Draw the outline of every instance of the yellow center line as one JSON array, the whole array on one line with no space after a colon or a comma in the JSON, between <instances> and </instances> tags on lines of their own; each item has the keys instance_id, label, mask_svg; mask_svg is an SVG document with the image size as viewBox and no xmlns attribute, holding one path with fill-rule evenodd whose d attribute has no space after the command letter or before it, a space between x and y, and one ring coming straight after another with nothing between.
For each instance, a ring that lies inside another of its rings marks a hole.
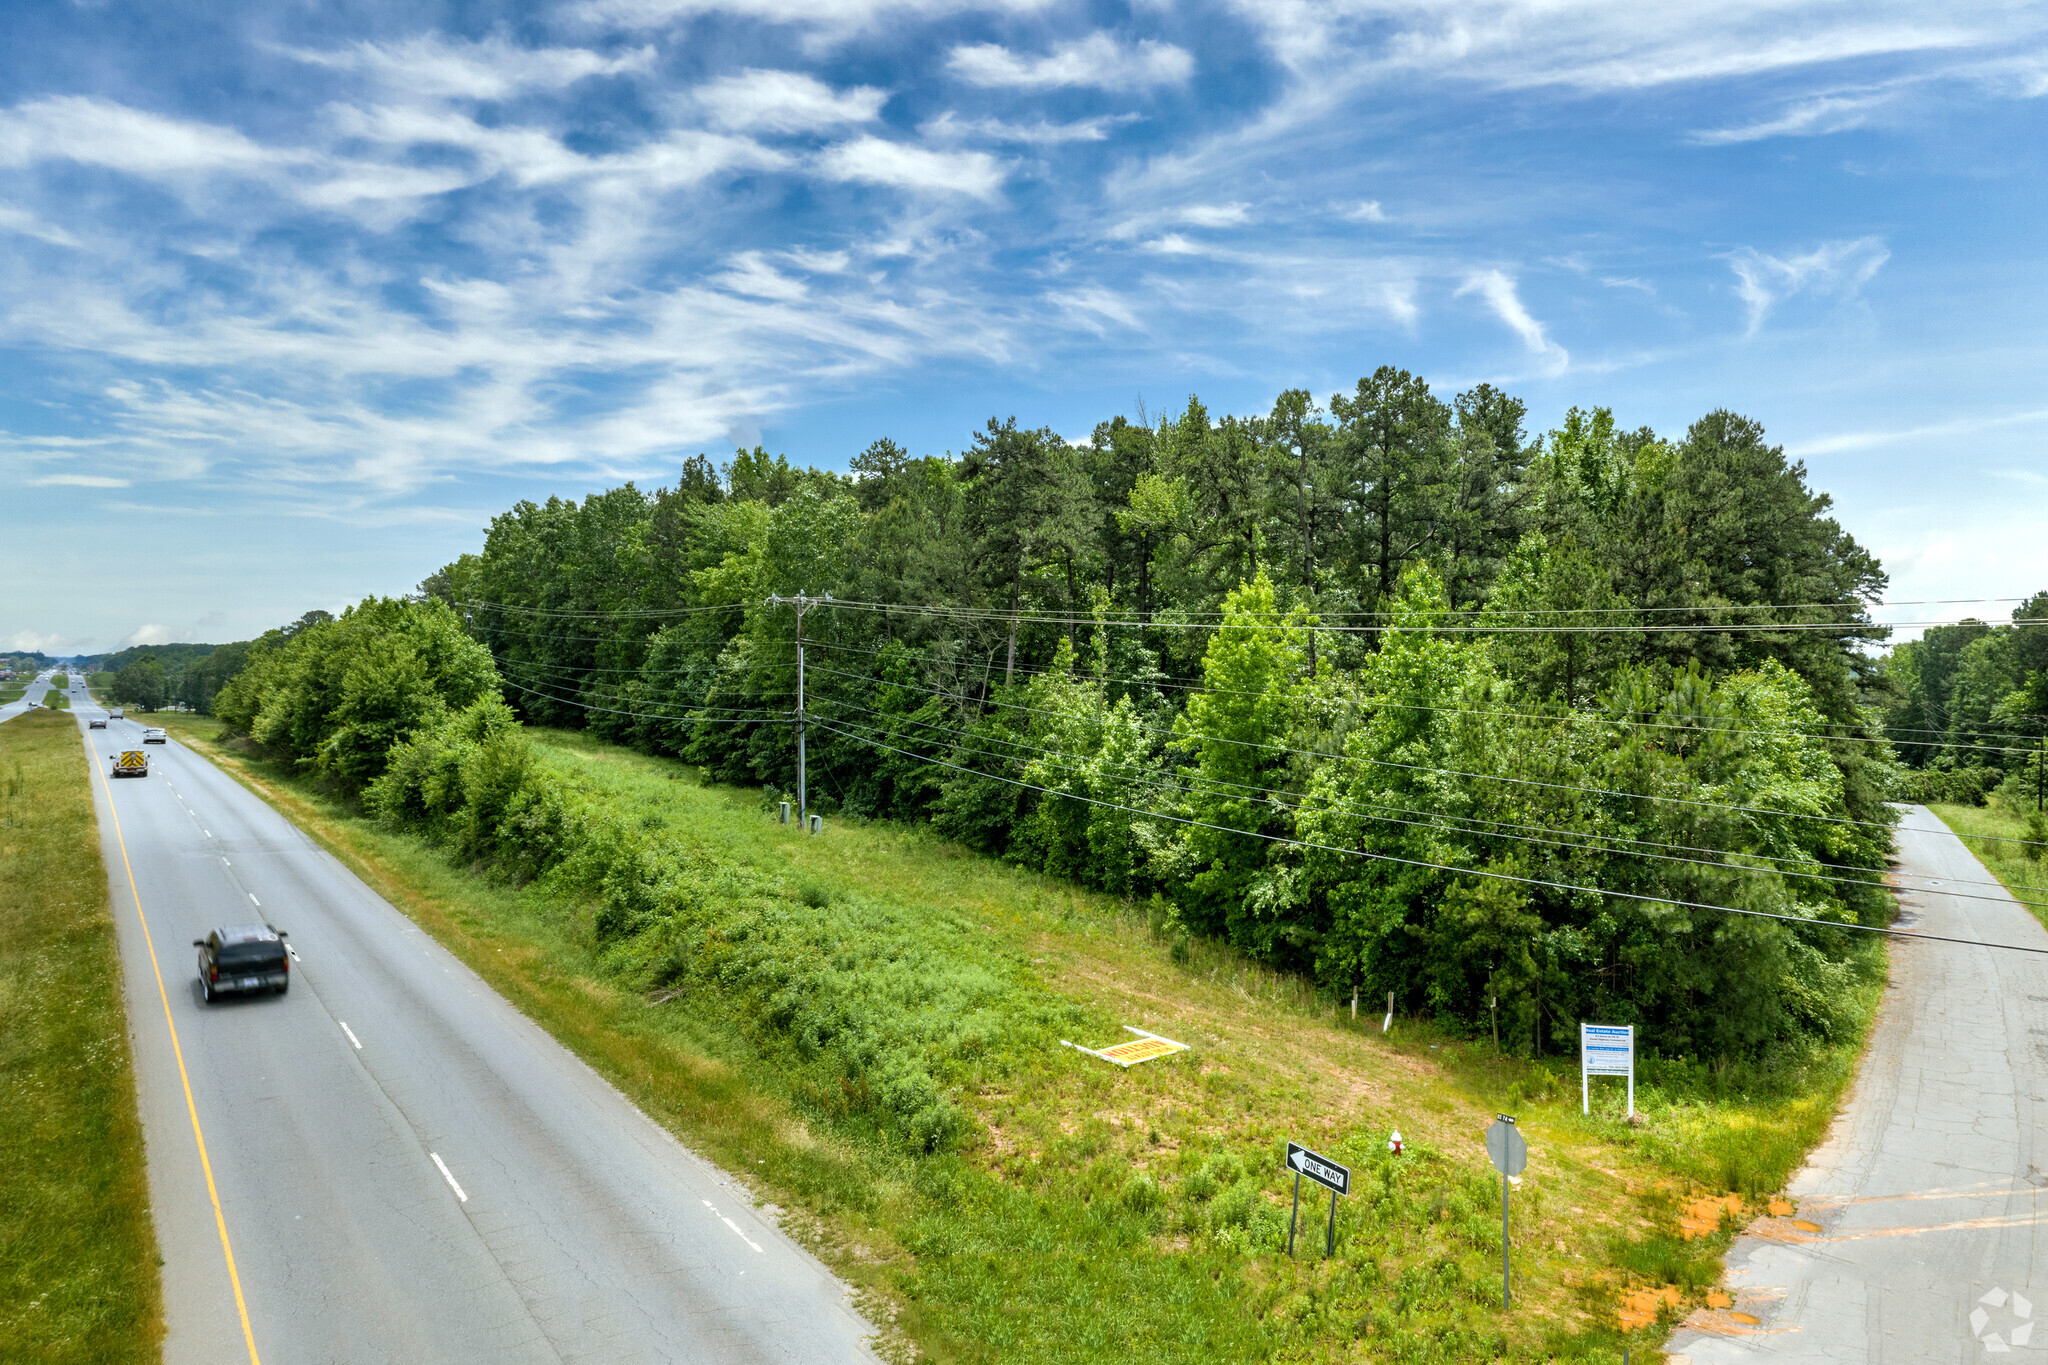
<instances>
[{"instance_id":1,"label":"yellow center line","mask_svg":"<svg viewBox=\"0 0 2048 1365\"><path fill-rule=\"evenodd\" d=\"M89 761L105 789L119 849L156 981L205 1179L251 1365L260 1365L246 1304L188 1076L153 941L136 884L107 777L97 766L97 758L87 741Z\"/></svg>"}]
</instances>

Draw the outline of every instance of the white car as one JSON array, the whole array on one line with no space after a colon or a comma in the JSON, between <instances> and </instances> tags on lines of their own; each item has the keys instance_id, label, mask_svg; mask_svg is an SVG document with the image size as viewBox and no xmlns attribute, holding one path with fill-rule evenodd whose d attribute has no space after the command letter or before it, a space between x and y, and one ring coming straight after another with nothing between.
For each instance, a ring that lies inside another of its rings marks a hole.
<instances>
[{"instance_id":1,"label":"white car","mask_svg":"<svg viewBox=\"0 0 2048 1365\"><path fill-rule=\"evenodd\" d=\"M142 738L142 744L167 744L167 732L161 728L145 728Z\"/></svg>"}]
</instances>

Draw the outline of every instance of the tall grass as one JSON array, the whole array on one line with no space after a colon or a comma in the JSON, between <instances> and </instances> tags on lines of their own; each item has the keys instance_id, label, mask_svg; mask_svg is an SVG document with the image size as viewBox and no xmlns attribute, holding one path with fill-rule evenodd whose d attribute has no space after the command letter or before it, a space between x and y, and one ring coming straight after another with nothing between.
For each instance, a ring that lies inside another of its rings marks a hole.
<instances>
[{"instance_id":1,"label":"tall grass","mask_svg":"<svg viewBox=\"0 0 2048 1365\"><path fill-rule=\"evenodd\" d=\"M207 722L173 715L164 723L265 794L656 1118L773 1201L898 1334L893 1351L949 1361L1619 1360L1626 1339L1612 1324L1615 1292L1647 1280L1695 1291L1717 1278L1726 1235L1680 1239L1674 1212L1691 1193L1775 1191L1826 1123L1856 1057L1876 978L1861 980L1841 1038L1766 1068L1683 1061L1645 1068L1637 1096L1648 1123L1629 1126L1611 1089L1583 1119L1567 1063L1496 1056L1490 1044L1403 1017L1384 1038L1376 1011L1354 1023L1343 1003L1212 942L1169 935L1164 916L984 859L921 828L834 820L820 839L775 823L767 794L700 785L693 771L573 734L528 731L539 763L575 798L604 813L605 877L569 859L537 877L422 838L423 824L378 822L281 765L222 749ZM1501 1109L1519 1112L1539 1154L1515 1199L1517 1310L1500 1313L1500 1188L1478 1136ZM1306 1199L1297 1259L1285 1255L1290 1188L1280 1157L1291 1137L1353 1165L1359 1188L1338 1208L1336 1257L1321 1259L1325 1202ZM1196 1050L1123 1073L1058 1045L1113 1041L1126 1023L1178 1036ZM1638 1359L1660 1338L1655 1326L1632 1339Z\"/></svg>"},{"instance_id":2,"label":"tall grass","mask_svg":"<svg viewBox=\"0 0 2048 1365\"><path fill-rule=\"evenodd\" d=\"M1955 833L1996 878L2044 924L2048 927L2048 889L2048 863L2048 815L2035 812L2030 801L2015 806L1997 797L1986 807L1941 804L1928 806Z\"/></svg>"},{"instance_id":3,"label":"tall grass","mask_svg":"<svg viewBox=\"0 0 2048 1365\"><path fill-rule=\"evenodd\" d=\"M0 727L0 1044L0 1355L9 1360L90 1363L155 1360L163 1331L158 1265L106 877L101 865L88 766L72 719L31 710Z\"/></svg>"}]
</instances>

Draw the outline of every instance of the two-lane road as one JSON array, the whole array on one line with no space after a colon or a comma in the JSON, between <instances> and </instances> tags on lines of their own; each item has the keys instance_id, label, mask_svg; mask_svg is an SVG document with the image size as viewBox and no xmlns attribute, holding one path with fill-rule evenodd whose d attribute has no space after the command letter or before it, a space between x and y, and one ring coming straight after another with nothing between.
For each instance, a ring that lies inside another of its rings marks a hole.
<instances>
[{"instance_id":1,"label":"two-lane road","mask_svg":"<svg viewBox=\"0 0 2048 1365\"><path fill-rule=\"evenodd\" d=\"M268 806L180 745L153 746L149 778L107 780L107 754L140 742L138 723L84 732L95 762L104 851L114 888L169 1317L169 1362L703 1361L868 1361L871 1328L849 1308L846 1287L758 1215L743 1190L682 1147ZM295 957L289 994L203 1004L190 943L215 926L262 921L286 930Z\"/></svg>"},{"instance_id":2,"label":"two-lane road","mask_svg":"<svg viewBox=\"0 0 2048 1365\"><path fill-rule=\"evenodd\" d=\"M40 704L51 689L47 674L31 679L22 696L0 707L0 722L4 722Z\"/></svg>"},{"instance_id":3,"label":"two-lane road","mask_svg":"<svg viewBox=\"0 0 2048 1365\"><path fill-rule=\"evenodd\" d=\"M1891 982L1851 1095L1827 1136L1792 1182L1799 1220L1766 1219L1736 1241L1727 1258L1738 1313L1697 1312L1673 1338L1671 1361L1721 1365L1737 1362L1955 1362L2048 1356L2048 1040L2048 954L1899 939L1892 944ZM1911 807L1897 835L1904 929L2048 951L2048 931L1994 882L1979 860L1925 807Z\"/></svg>"}]
</instances>

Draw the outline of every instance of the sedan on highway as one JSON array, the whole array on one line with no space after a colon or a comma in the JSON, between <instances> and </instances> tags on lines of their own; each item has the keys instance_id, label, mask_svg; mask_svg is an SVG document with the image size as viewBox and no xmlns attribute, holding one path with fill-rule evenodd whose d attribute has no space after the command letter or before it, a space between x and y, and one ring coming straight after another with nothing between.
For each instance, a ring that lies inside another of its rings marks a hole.
<instances>
[{"instance_id":1,"label":"sedan on highway","mask_svg":"<svg viewBox=\"0 0 2048 1365\"><path fill-rule=\"evenodd\" d=\"M224 994L269 991L282 995L288 990L290 961L284 941L286 933L267 925L218 927L205 938L192 941L198 950L199 975L205 1000L211 1004Z\"/></svg>"},{"instance_id":2,"label":"sedan on highway","mask_svg":"<svg viewBox=\"0 0 2048 1365\"><path fill-rule=\"evenodd\" d=\"M144 730L141 743L148 744L167 744L167 732L161 728L149 727Z\"/></svg>"},{"instance_id":3,"label":"sedan on highway","mask_svg":"<svg viewBox=\"0 0 2048 1365\"><path fill-rule=\"evenodd\" d=\"M88 725L89 729L106 729L108 723L106 718L102 717L89 718Z\"/></svg>"}]
</instances>

